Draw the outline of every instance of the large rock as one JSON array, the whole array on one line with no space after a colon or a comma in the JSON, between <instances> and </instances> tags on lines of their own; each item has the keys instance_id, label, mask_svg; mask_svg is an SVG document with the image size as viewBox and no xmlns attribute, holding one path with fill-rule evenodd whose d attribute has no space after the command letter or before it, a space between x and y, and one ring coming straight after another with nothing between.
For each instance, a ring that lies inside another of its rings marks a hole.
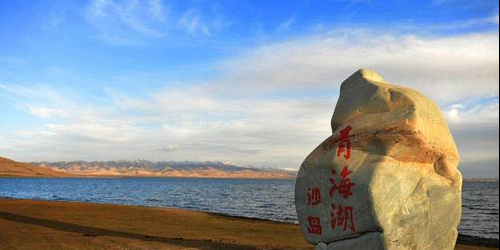
<instances>
[{"instance_id":1,"label":"large rock","mask_svg":"<svg viewBox=\"0 0 500 250\"><path fill-rule=\"evenodd\" d=\"M360 70L346 80L342 85L339 99L331 123L333 134L316 148L303 162L297 177L295 200L298 217L305 238L319 249L338 250L376 250L380 249L401 250L454 250L457 234L457 229L461 215L461 174L457 169L459 157L455 144L444 119L436 104L418 92L410 89L389 84L374 71Z\"/></svg>"}]
</instances>

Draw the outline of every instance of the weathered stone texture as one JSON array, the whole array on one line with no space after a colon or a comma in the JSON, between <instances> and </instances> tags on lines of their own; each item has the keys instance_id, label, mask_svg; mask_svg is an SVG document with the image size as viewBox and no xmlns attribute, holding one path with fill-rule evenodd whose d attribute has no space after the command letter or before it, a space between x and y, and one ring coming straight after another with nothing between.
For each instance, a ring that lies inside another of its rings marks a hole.
<instances>
[{"instance_id":1,"label":"weathered stone texture","mask_svg":"<svg viewBox=\"0 0 500 250\"><path fill-rule=\"evenodd\" d=\"M453 250L457 236L457 229L461 215L461 193L462 177L457 168L459 163L458 151L444 119L436 104L418 92L410 89L389 84L375 72L361 69L342 83L340 96L331 121L333 134L316 148L305 160L300 169L296 184L296 206L299 219L305 238L313 244L326 243L328 250L384 249L393 250ZM351 126L349 141L350 156L346 156L347 148L339 154L341 133ZM321 197L320 202L312 192L316 187ZM319 221L321 233L317 232L318 227L311 227L311 217L313 226ZM337 190L331 195L333 185L339 185ZM335 218L335 228L331 227L332 218ZM352 209L352 224L348 211ZM354 186L344 185L349 180ZM348 172L343 171L347 165ZM332 209L333 203L336 209Z\"/></svg>"}]
</instances>

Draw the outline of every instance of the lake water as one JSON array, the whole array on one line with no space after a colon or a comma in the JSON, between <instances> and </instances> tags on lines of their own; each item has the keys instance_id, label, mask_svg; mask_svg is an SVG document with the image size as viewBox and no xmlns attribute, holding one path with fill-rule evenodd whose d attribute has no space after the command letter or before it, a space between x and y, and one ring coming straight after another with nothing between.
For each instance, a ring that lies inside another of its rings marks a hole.
<instances>
[{"instance_id":1,"label":"lake water","mask_svg":"<svg viewBox=\"0 0 500 250\"><path fill-rule=\"evenodd\" d=\"M0 197L7 198L12 198L103 203L137 205L159 207L172 207L220 213L231 215L297 223L297 219L294 204L294 180L255 180L170 178L119 178L113 179L91 178L69 178L55 179L33 178L0 178ZM499 182L465 182L463 189L463 218L460 227L460 234L499 239Z\"/></svg>"}]
</instances>

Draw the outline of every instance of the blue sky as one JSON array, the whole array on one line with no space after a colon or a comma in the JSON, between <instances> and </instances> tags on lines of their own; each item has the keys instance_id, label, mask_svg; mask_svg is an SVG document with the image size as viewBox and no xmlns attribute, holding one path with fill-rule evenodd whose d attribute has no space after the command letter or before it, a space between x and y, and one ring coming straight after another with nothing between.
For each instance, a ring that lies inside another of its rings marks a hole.
<instances>
[{"instance_id":1,"label":"blue sky","mask_svg":"<svg viewBox=\"0 0 500 250\"><path fill-rule=\"evenodd\" d=\"M89 1L0 1L0 155L24 161L143 159L152 160L221 160L246 165L297 169L304 157L328 135L330 118L337 98L340 83L357 69L367 67L379 71L387 80L415 88L437 101L448 120L462 155L462 168L466 176L498 176L499 122L498 96L499 12L498 1L433 0L429 1L396 0L392 1L363 0L297 1L170 1L166 0L136 1L93 0Z\"/></svg>"}]
</instances>

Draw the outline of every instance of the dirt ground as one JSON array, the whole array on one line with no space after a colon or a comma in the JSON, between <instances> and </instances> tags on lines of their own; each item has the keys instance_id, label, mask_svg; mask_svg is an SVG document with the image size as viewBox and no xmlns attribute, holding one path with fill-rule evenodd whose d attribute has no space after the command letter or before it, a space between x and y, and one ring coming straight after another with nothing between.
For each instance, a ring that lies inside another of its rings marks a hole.
<instances>
[{"instance_id":1,"label":"dirt ground","mask_svg":"<svg viewBox=\"0 0 500 250\"><path fill-rule=\"evenodd\" d=\"M162 208L152 208L132 206L107 205L84 203L0 199L0 250L26 249L49 250L67 249L124 250L156 249L181 250L310 250L315 249L303 240L298 225L226 216L185 210ZM456 250L485 250L498 248L491 248L468 246L457 246Z\"/></svg>"}]
</instances>

